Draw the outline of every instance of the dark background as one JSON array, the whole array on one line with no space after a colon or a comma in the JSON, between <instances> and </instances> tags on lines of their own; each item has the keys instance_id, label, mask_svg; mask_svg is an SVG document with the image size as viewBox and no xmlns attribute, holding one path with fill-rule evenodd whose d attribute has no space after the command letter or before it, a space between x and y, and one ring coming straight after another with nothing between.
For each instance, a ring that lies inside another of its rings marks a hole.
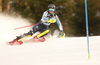
<instances>
[{"instance_id":1,"label":"dark background","mask_svg":"<svg viewBox=\"0 0 100 65\"><path fill-rule=\"evenodd\" d=\"M55 4L56 6L56 10L55 12L58 16L63 26L64 30L64 32L65 32L67 36L86 36L86 27L85 12L85 0L0 0L0 13L5 13L9 15L20 15L24 18L30 19L29 20L32 24L33 22L33 24L38 22L38 20L39 22L41 18L44 11L46 11L49 4ZM87 0L88 11L88 15L89 29L89 35L91 36L95 36L100 35L100 0ZM50 28L51 28L52 31L59 28L58 27L56 24L51 24Z\"/></svg>"}]
</instances>

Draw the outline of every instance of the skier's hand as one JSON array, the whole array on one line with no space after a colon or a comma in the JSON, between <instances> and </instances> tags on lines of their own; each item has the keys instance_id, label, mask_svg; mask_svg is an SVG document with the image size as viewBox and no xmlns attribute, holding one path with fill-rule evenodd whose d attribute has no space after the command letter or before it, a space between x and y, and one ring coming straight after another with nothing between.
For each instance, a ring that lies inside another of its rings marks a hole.
<instances>
[{"instance_id":1,"label":"skier's hand","mask_svg":"<svg viewBox=\"0 0 100 65\"><path fill-rule=\"evenodd\" d=\"M60 37L63 38L65 37L65 33L62 31L60 31Z\"/></svg>"},{"instance_id":2,"label":"skier's hand","mask_svg":"<svg viewBox=\"0 0 100 65\"><path fill-rule=\"evenodd\" d=\"M56 19L53 18L49 20L46 22L55 23L56 21Z\"/></svg>"}]
</instances>

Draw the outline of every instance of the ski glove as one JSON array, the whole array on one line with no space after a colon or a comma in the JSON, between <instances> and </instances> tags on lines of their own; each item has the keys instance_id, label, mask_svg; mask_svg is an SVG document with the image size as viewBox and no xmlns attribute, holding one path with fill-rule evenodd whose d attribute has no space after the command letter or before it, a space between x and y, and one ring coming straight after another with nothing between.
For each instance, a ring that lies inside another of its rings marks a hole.
<instances>
[{"instance_id":1,"label":"ski glove","mask_svg":"<svg viewBox=\"0 0 100 65\"><path fill-rule=\"evenodd\" d=\"M51 19L46 22L55 23L56 21L56 19L54 18Z\"/></svg>"},{"instance_id":2,"label":"ski glove","mask_svg":"<svg viewBox=\"0 0 100 65\"><path fill-rule=\"evenodd\" d=\"M62 31L60 31L60 37L63 38L65 37L65 33Z\"/></svg>"}]
</instances>

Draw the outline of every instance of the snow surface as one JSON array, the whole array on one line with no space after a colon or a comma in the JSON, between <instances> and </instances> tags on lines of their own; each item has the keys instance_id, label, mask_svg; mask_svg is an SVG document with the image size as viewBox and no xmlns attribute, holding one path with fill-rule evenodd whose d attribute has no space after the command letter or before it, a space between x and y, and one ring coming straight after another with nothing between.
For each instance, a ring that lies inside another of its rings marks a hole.
<instances>
[{"instance_id":1,"label":"snow surface","mask_svg":"<svg viewBox=\"0 0 100 65\"><path fill-rule=\"evenodd\" d=\"M13 30L14 28L30 24L30 23L27 22L29 21L20 17L14 17L6 15L0 14L0 65L100 65L100 36L97 36L89 37L90 41L90 60L88 60L87 42L87 38L85 37L71 37L61 38L57 38L53 37L46 41L47 42L35 43L28 43L20 45L15 45L11 46L6 44L5 41L8 41L14 39L16 36L28 31L29 30L31 29L29 28L27 28L19 30Z\"/></svg>"}]
</instances>

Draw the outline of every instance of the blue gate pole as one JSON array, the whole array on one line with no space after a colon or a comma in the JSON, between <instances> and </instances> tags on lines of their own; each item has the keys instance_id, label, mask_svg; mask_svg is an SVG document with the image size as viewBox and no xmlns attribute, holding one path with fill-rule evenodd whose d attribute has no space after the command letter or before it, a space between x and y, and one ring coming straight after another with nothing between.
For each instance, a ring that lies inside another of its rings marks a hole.
<instances>
[{"instance_id":1,"label":"blue gate pole","mask_svg":"<svg viewBox=\"0 0 100 65\"><path fill-rule=\"evenodd\" d=\"M87 41L88 53L88 59L90 59L90 55L89 46L89 36L88 23L88 18L87 5L87 0L85 0L85 7L86 19L86 27L87 37Z\"/></svg>"}]
</instances>

